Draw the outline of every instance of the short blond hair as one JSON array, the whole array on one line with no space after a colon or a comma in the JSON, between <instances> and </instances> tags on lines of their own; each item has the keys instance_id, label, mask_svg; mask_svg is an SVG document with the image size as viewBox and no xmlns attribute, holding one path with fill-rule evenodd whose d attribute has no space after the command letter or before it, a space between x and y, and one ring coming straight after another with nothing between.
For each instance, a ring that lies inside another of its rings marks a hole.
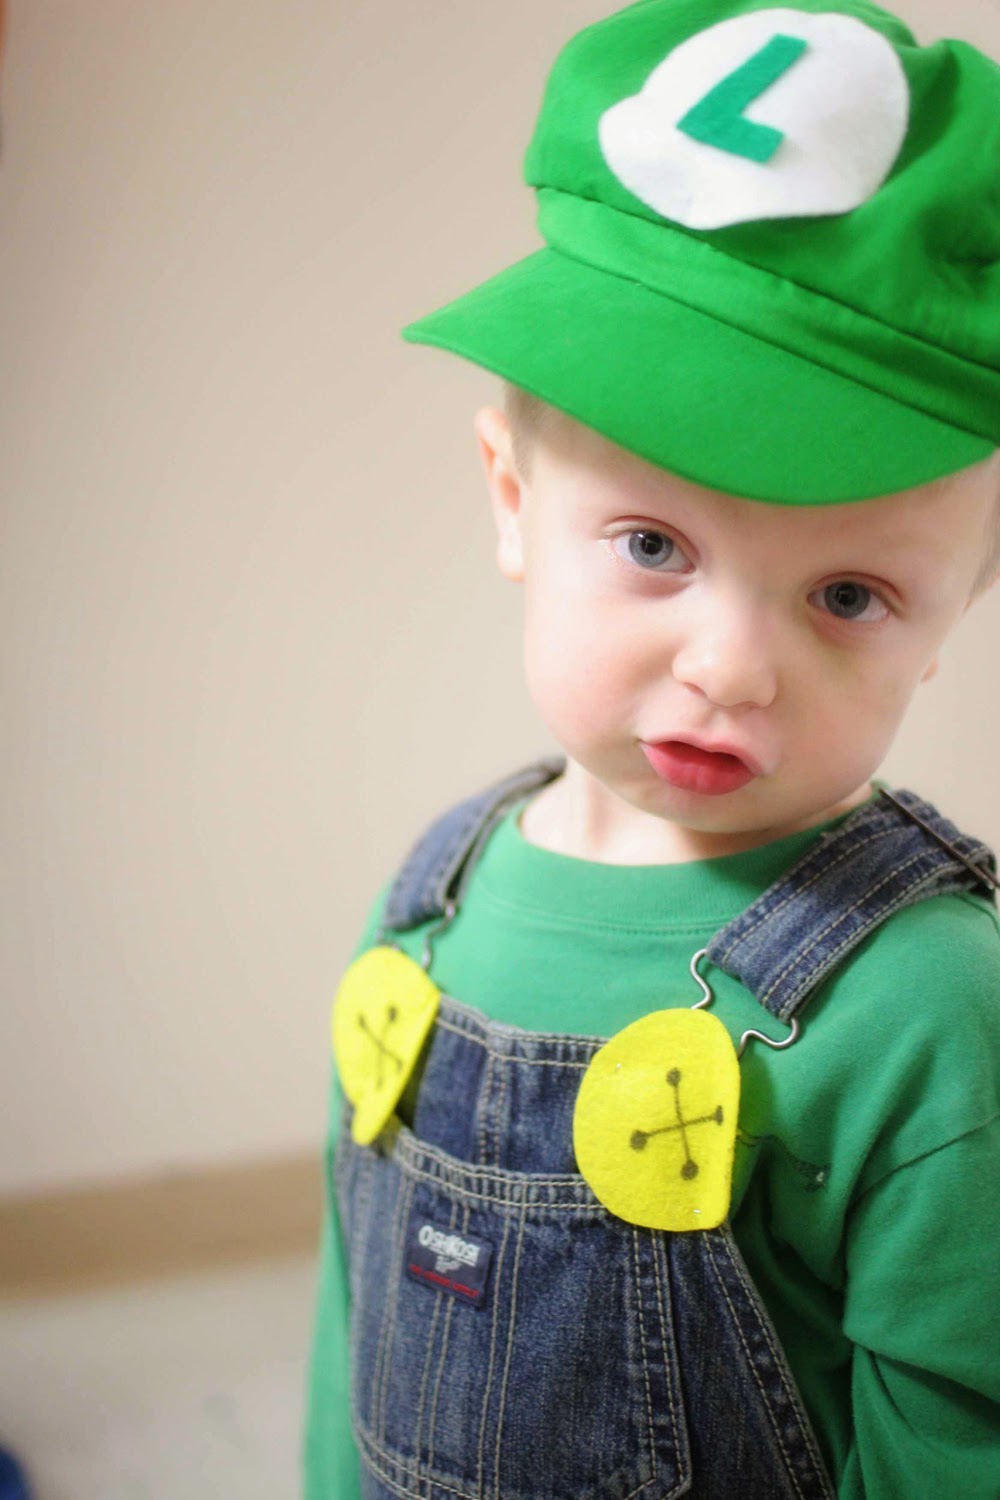
<instances>
[{"instance_id":1,"label":"short blond hair","mask_svg":"<svg viewBox=\"0 0 1000 1500\"><path fill-rule=\"evenodd\" d=\"M533 445L545 422L546 416L552 409L546 402L512 383L503 382L503 403L511 431L514 461L518 474L525 479L530 478ZM970 593L970 598L974 598L991 585L1000 571L1000 485L998 485L996 499L987 527L983 557Z\"/></svg>"},{"instance_id":2,"label":"short blond hair","mask_svg":"<svg viewBox=\"0 0 1000 1500\"><path fill-rule=\"evenodd\" d=\"M971 589L970 598L974 598L991 585L1000 573L1000 485L998 485L997 496L987 525L986 542L982 562Z\"/></svg>"},{"instance_id":3,"label":"short blond hair","mask_svg":"<svg viewBox=\"0 0 1000 1500\"><path fill-rule=\"evenodd\" d=\"M544 424L547 415L552 409L547 403L516 385L504 381L503 388L503 406L510 427L515 468L522 479L530 478L532 458L534 443Z\"/></svg>"}]
</instances>

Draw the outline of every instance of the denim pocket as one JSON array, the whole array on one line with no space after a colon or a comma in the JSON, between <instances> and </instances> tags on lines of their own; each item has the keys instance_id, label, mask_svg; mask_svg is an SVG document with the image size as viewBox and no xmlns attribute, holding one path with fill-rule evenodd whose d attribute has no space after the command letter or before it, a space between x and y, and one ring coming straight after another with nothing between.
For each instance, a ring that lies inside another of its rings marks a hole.
<instances>
[{"instance_id":1,"label":"denim pocket","mask_svg":"<svg viewBox=\"0 0 1000 1500\"><path fill-rule=\"evenodd\" d=\"M689 1487L690 1469L662 1238L609 1217L577 1175L526 1174L472 1166L420 1142L405 1127L365 1149L342 1137L337 1166L337 1196L351 1263L352 1301L351 1366L353 1419L362 1461L393 1494L425 1500L629 1500L666 1500Z\"/></svg>"}]
</instances>

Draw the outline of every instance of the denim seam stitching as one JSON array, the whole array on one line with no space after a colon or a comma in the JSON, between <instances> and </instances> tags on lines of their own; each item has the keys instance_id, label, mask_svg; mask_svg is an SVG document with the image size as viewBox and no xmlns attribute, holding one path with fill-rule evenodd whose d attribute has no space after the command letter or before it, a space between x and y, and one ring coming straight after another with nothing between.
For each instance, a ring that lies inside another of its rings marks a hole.
<instances>
[{"instance_id":1,"label":"denim seam stitching","mask_svg":"<svg viewBox=\"0 0 1000 1500\"><path fill-rule=\"evenodd\" d=\"M415 1500L415 1492L410 1486L412 1476L408 1466L402 1465L387 1451L383 1451L361 1421L355 1424L354 1435L360 1455L381 1482L402 1500ZM404 1483L393 1477L398 1473L403 1473L406 1488L402 1487ZM461 1500L468 1500L464 1495Z\"/></svg>"},{"instance_id":2,"label":"denim seam stitching","mask_svg":"<svg viewBox=\"0 0 1000 1500\"><path fill-rule=\"evenodd\" d=\"M520 1059L491 1047L485 1035L476 1035L438 1015L434 1027L444 1029L487 1048L499 1058L513 1057L513 1060L552 1066L587 1066L587 1063L563 1062L558 1059L551 1060L526 1058ZM595 1048L604 1044L607 1038L595 1036L581 1037L573 1034L530 1032L532 1043L554 1043L593 1044Z\"/></svg>"},{"instance_id":3,"label":"denim seam stitching","mask_svg":"<svg viewBox=\"0 0 1000 1500\"><path fill-rule=\"evenodd\" d=\"M532 1174L511 1172L507 1169L463 1163L457 1163L457 1169L459 1173L474 1175L483 1179L490 1185L497 1186L507 1183L511 1186L519 1186L521 1181L532 1188L553 1188L576 1189L583 1183L582 1176L574 1173L554 1174L549 1177ZM434 1147L422 1143L418 1150L442 1167L444 1173L450 1173L456 1170L441 1152ZM399 1155L404 1158L407 1171L433 1181L441 1180L438 1174L430 1173L415 1160L406 1157L405 1148L400 1148ZM518 1178L518 1183L509 1183L511 1177ZM579 1206L600 1207L595 1201L594 1205L584 1204ZM502 1198L495 1201L510 1201ZM460 1183L450 1184L460 1187ZM471 1195L476 1196L473 1189Z\"/></svg>"},{"instance_id":4,"label":"denim seam stitching","mask_svg":"<svg viewBox=\"0 0 1000 1500\"><path fill-rule=\"evenodd\" d=\"M866 906L868 900L922 858L924 851L920 851L900 866L896 867L874 885L869 887L849 906L844 908L823 927L818 929L808 943L794 954L778 972L768 989L762 994L762 1000L768 999L787 974L805 961L816 946L854 913ZM853 931L829 956L835 956L848 943L859 936ZM911 892L908 888L900 894L904 900ZM872 912L873 916L883 914Z\"/></svg>"},{"instance_id":5,"label":"denim seam stitching","mask_svg":"<svg viewBox=\"0 0 1000 1500\"><path fill-rule=\"evenodd\" d=\"M729 1308L733 1322L748 1363L750 1371L770 1420L771 1429L784 1458L786 1470L800 1499L806 1500L791 1464L777 1416L746 1339L743 1327L716 1259L717 1242L710 1237L708 1247L716 1280ZM774 1349L768 1330L758 1318L758 1325L774 1358ZM742 1283L735 1257L730 1257L730 1263ZM751 1310L755 1310L751 1301Z\"/></svg>"},{"instance_id":6,"label":"denim seam stitching","mask_svg":"<svg viewBox=\"0 0 1000 1500\"><path fill-rule=\"evenodd\" d=\"M802 986L806 984L815 976L817 985L825 977L842 953L849 952L882 923L897 912L913 904L911 892L902 893L892 902L880 909L877 921L869 924L867 930L860 932L855 931L850 933L834 948L829 952L821 962L821 970L817 977L815 970L807 973L799 983L799 987L783 1002L781 1009L775 1012L780 1020L788 1020L781 1012L790 1004L795 1001L802 992Z\"/></svg>"},{"instance_id":7,"label":"denim seam stitching","mask_svg":"<svg viewBox=\"0 0 1000 1500\"><path fill-rule=\"evenodd\" d=\"M514 1342L517 1312L517 1297L520 1263L523 1246L526 1214L526 1205L522 1204L515 1255L512 1281L506 1355L500 1393L500 1401L497 1423L494 1474L494 1484L495 1496L500 1500L500 1468L502 1445L502 1437L507 1389Z\"/></svg>"},{"instance_id":8,"label":"denim seam stitching","mask_svg":"<svg viewBox=\"0 0 1000 1500\"><path fill-rule=\"evenodd\" d=\"M508 790L509 779L487 792L474 795L466 815L459 821L444 850L425 875L422 884L422 892L439 902L443 894L441 884L446 875L450 877L447 883L450 885L474 846L483 828L489 823L504 800Z\"/></svg>"},{"instance_id":9,"label":"denim seam stitching","mask_svg":"<svg viewBox=\"0 0 1000 1500\"><path fill-rule=\"evenodd\" d=\"M435 1298L427 1340L422 1374L418 1390L418 1400L416 1418L414 1428L414 1446L416 1455L419 1462L422 1445L421 1437L424 1419L424 1412L438 1320L443 1294L439 1289L435 1289ZM432 1434L428 1432L428 1443L432 1442ZM454 1209L453 1204L452 1223L449 1227L453 1229Z\"/></svg>"},{"instance_id":10,"label":"denim seam stitching","mask_svg":"<svg viewBox=\"0 0 1000 1500\"><path fill-rule=\"evenodd\" d=\"M395 1271L391 1281L392 1288L391 1309L382 1372L382 1389L380 1395L380 1426L382 1439L385 1439L385 1423L392 1364L390 1353L396 1338L399 1309L399 1287L403 1275L407 1231L412 1210L415 1187L410 1184L407 1191L401 1195L402 1205L395 1258Z\"/></svg>"},{"instance_id":11,"label":"denim seam stitching","mask_svg":"<svg viewBox=\"0 0 1000 1500\"><path fill-rule=\"evenodd\" d=\"M418 1491L410 1486L418 1486L425 1478L429 1488L441 1489L464 1500L481 1500L481 1493L453 1486L426 1466L422 1475L418 1461L408 1459L382 1443L363 1422L357 1421L356 1437L360 1447L365 1450L365 1456L378 1478L404 1500L419 1500Z\"/></svg>"},{"instance_id":12,"label":"denim seam stitching","mask_svg":"<svg viewBox=\"0 0 1000 1500\"><path fill-rule=\"evenodd\" d=\"M802 871L793 883L787 874L780 883L789 882L787 891L783 896L773 899L751 920L740 931L738 935L726 950L724 956L728 956L739 943L751 935L766 921L779 914L794 900L824 878L874 843L884 840L898 830L895 826L875 828L863 838L841 846L831 854L826 850L820 862L818 849L808 859L819 862L818 866L804 881L801 877Z\"/></svg>"},{"instance_id":13,"label":"denim seam stitching","mask_svg":"<svg viewBox=\"0 0 1000 1500\"><path fill-rule=\"evenodd\" d=\"M384 1421L385 1383L387 1379L388 1354L394 1299L390 1293L386 1298L380 1323L373 1388L373 1426L379 1440L384 1442ZM404 1218L403 1207L413 1188L401 1180L395 1206L396 1220L390 1223L389 1236L392 1247L392 1264L395 1260L395 1249L401 1234ZM390 1275L389 1284L393 1281Z\"/></svg>"},{"instance_id":14,"label":"denim seam stitching","mask_svg":"<svg viewBox=\"0 0 1000 1500\"><path fill-rule=\"evenodd\" d=\"M441 1347L431 1406L430 1428L427 1467L428 1476L433 1470L435 1459L434 1449L439 1398L447 1361L447 1351L451 1322L453 1318L456 1304L453 1298L449 1298L445 1316ZM428 1489L430 1483L428 1478Z\"/></svg>"},{"instance_id":15,"label":"denim seam stitching","mask_svg":"<svg viewBox=\"0 0 1000 1500\"><path fill-rule=\"evenodd\" d=\"M811 873L807 880L795 880L783 897L778 898L777 904L769 904L768 909L756 916L740 938L748 938L772 916L777 916L799 897L858 857L862 851L900 832L900 828L895 825L874 829L865 837L842 846L832 855L825 855L819 867Z\"/></svg>"},{"instance_id":16,"label":"denim seam stitching","mask_svg":"<svg viewBox=\"0 0 1000 1500\"><path fill-rule=\"evenodd\" d=\"M370 1394L373 1433L377 1431L380 1415L380 1399L383 1353L385 1346L387 1324L390 1314L390 1299L387 1298L379 1323L379 1333L371 1379ZM395 1210L398 1214L400 1205L405 1198L409 1189L407 1185L400 1181L396 1201Z\"/></svg>"},{"instance_id":17,"label":"denim seam stitching","mask_svg":"<svg viewBox=\"0 0 1000 1500\"><path fill-rule=\"evenodd\" d=\"M494 1157L493 1164L498 1170L501 1166L501 1152L500 1143L509 1133L506 1128L507 1118L508 1088L510 1070L501 1067L498 1071L499 1077L499 1089L495 1103L494 1120L495 1127L494 1134Z\"/></svg>"},{"instance_id":18,"label":"denim seam stitching","mask_svg":"<svg viewBox=\"0 0 1000 1500\"><path fill-rule=\"evenodd\" d=\"M508 1064L519 1066L561 1068L584 1071L589 1067L591 1059L584 1061L524 1057L496 1050L484 1042L480 1044L490 1059L502 1064ZM605 1044L606 1038L601 1044Z\"/></svg>"},{"instance_id":19,"label":"denim seam stitching","mask_svg":"<svg viewBox=\"0 0 1000 1500\"><path fill-rule=\"evenodd\" d=\"M354 1217L359 1227L363 1226L361 1242L367 1246L371 1223L371 1210L373 1199L374 1174L371 1162L359 1154L356 1163L354 1181L357 1187L358 1205ZM346 1173L347 1136L341 1136L338 1142L338 1156L340 1144L344 1143L343 1158L345 1162L344 1171ZM356 1289L356 1283L350 1288L353 1300Z\"/></svg>"},{"instance_id":20,"label":"denim seam stitching","mask_svg":"<svg viewBox=\"0 0 1000 1500\"><path fill-rule=\"evenodd\" d=\"M635 1280L635 1294L637 1317L639 1328L641 1354L645 1389L651 1471L650 1484L656 1478L657 1468L652 1400L644 1327L637 1231L634 1226L631 1231ZM647 1485L645 1483L631 1494L636 1494Z\"/></svg>"},{"instance_id":21,"label":"denim seam stitching","mask_svg":"<svg viewBox=\"0 0 1000 1500\"><path fill-rule=\"evenodd\" d=\"M493 1188L506 1183L511 1187L519 1187L522 1181L529 1188L561 1188L578 1192L584 1183L579 1173L567 1172L545 1178L527 1172L513 1173L503 1167L475 1167L468 1163L458 1163L457 1172L477 1176ZM450 1174L457 1171L433 1146L421 1146L420 1151L441 1167L441 1173L434 1173L421 1166L400 1148L399 1155L409 1174L428 1182L447 1181L448 1187L453 1187L470 1197L479 1197L474 1188L467 1188L460 1182L452 1181ZM599 1202L589 1203L585 1202L569 1204L567 1208L602 1208ZM500 1197L489 1201L495 1203L518 1203L520 1196L513 1200ZM552 1209L557 1205L537 1205ZM511 1178L520 1179L516 1183L507 1181Z\"/></svg>"},{"instance_id":22,"label":"denim seam stitching","mask_svg":"<svg viewBox=\"0 0 1000 1500\"><path fill-rule=\"evenodd\" d=\"M661 1281L660 1248L662 1241L653 1243L653 1262L654 1282L661 1336L664 1352L664 1372L672 1429L672 1437L678 1461L679 1482L683 1481L690 1462L686 1444L686 1436L676 1402L674 1362L672 1356L675 1345L666 1315Z\"/></svg>"},{"instance_id":23,"label":"denim seam stitching","mask_svg":"<svg viewBox=\"0 0 1000 1500\"><path fill-rule=\"evenodd\" d=\"M362 1174L362 1169L366 1164L363 1157L356 1159L354 1173L359 1199L358 1212L353 1216L359 1229L363 1225L361 1240L362 1245L367 1245L370 1226L370 1215L373 1196L371 1189L373 1174L370 1163ZM350 1295L354 1312L349 1331L349 1353L352 1373L349 1385L349 1405L355 1421L360 1422L358 1406L358 1387L360 1378L354 1357L357 1351L358 1278L352 1265L350 1276ZM338 1156L343 1145L346 1158L346 1137L341 1136L338 1142Z\"/></svg>"},{"instance_id":24,"label":"denim seam stitching","mask_svg":"<svg viewBox=\"0 0 1000 1500\"><path fill-rule=\"evenodd\" d=\"M424 901L428 893L435 895L438 883L448 867L449 855L456 847L467 843L470 830L475 830L482 812L477 804L466 811L465 815L459 818L453 834L449 837L443 859L440 855L429 867L416 886L415 894L406 888L412 884L412 877L424 861L426 846L436 831L438 823L433 824L424 834L401 866L388 903L391 912L396 911L392 896L397 888L404 894L407 918L412 918L415 899L418 912L422 912Z\"/></svg>"},{"instance_id":25,"label":"denim seam stitching","mask_svg":"<svg viewBox=\"0 0 1000 1500\"><path fill-rule=\"evenodd\" d=\"M445 1025L475 1040L485 1041L491 1032L523 1033L523 1029L503 1022L490 1021L482 1011L442 990L441 995L442 1006L437 1024ZM530 1033L533 1040L567 1043L593 1043L599 1045L605 1038L594 1035L576 1033L534 1031ZM447 1019L447 1011L455 1011L455 1019ZM459 1025L460 1020L468 1023L466 1027Z\"/></svg>"},{"instance_id":26,"label":"denim seam stitching","mask_svg":"<svg viewBox=\"0 0 1000 1500\"><path fill-rule=\"evenodd\" d=\"M761 1328L766 1338L782 1383L784 1394L795 1414L800 1435L812 1460L814 1469L823 1489L829 1495L829 1488L825 1481L825 1467L818 1449L814 1441L811 1426L792 1382L784 1377L790 1374L780 1343L776 1348L767 1321L761 1321ZM751 1305L760 1297L747 1275L741 1255L732 1257L733 1269L744 1288ZM793 1476L795 1484L799 1488L797 1478Z\"/></svg>"},{"instance_id":27,"label":"denim seam stitching","mask_svg":"<svg viewBox=\"0 0 1000 1500\"><path fill-rule=\"evenodd\" d=\"M860 934L856 933L849 934L826 958L816 981L823 979L841 953L855 946L895 913L915 904L920 898L919 892L942 878L943 871L938 868L900 894L896 899L879 909L876 920L869 923L868 929ZM781 1019L788 1019L784 1013L801 992L801 986L774 1012ZM933 895L950 894L946 886L930 892ZM814 970L806 976L807 982L815 974Z\"/></svg>"},{"instance_id":28,"label":"denim seam stitching","mask_svg":"<svg viewBox=\"0 0 1000 1500\"><path fill-rule=\"evenodd\" d=\"M435 1294L435 1301L432 1313L423 1372L418 1393L418 1405L415 1429L414 1445L418 1460L421 1448L421 1430L423 1426L424 1412L438 1320L444 1298L439 1288ZM433 1463L433 1415L428 1427L427 1441L428 1451L428 1467ZM449 1216L449 1232L454 1230L457 1204L452 1204ZM443 1353L439 1358L438 1365L440 1370Z\"/></svg>"},{"instance_id":29,"label":"denim seam stitching","mask_svg":"<svg viewBox=\"0 0 1000 1500\"><path fill-rule=\"evenodd\" d=\"M481 1495L483 1487L485 1437L495 1364L497 1336L501 1300L498 1294L499 1282L510 1233L510 1221L506 1220L496 1266L494 1273L494 1287L493 1314L491 1326L490 1351L481 1414L478 1450L477 1455L477 1486Z\"/></svg>"},{"instance_id":30,"label":"denim seam stitching","mask_svg":"<svg viewBox=\"0 0 1000 1500\"><path fill-rule=\"evenodd\" d=\"M539 762L510 775L486 792L478 794L474 802L475 816L464 824L462 834L450 841L444 861L439 863L436 873L428 877L424 890L429 890L438 907L443 907L448 891L458 882L455 898L460 903L465 886L482 850L510 807L520 800L523 795L547 784L553 778L547 774L545 763Z\"/></svg>"},{"instance_id":31,"label":"denim seam stitching","mask_svg":"<svg viewBox=\"0 0 1000 1500\"><path fill-rule=\"evenodd\" d=\"M378 1479L403 1500L419 1500L418 1492L410 1486L419 1482L422 1476L415 1470L413 1464L380 1445L363 1424L359 1423L356 1430L356 1436L360 1447L364 1449L364 1457ZM461 1500L482 1500L475 1492L451 1485L442 1478L427 1474L428 1485L456 1496ZM396 1474L403 1475L402 1480L395 1478Z\"/></svg>"},{"instance_id":32,"label":"denim seam stitching","mask_svg":"<svg viewBox=\"0 0 1000 1500\"><path fill-rule=\"evenodd\" d=\"M547 1212L585 1214L589 1216L607 1216L607 1211L599 1202L547 1203L539 1204L526 1201L522 1203L510 1198L487 1193L480 1193L452 1182L442 1183L441 1178L413 1167L413 1177L439 1187L445 1187L463 1200L471 1200L473 1204L486 1203L509 1209L516 1208L544 1208Z\"/></svg>"},{"instance_id":33,"label":"denim seam stitching","mask_svg":"<svg viewBox=\"0 0 1000 1500\"><path fill-rule=\"evenodd\" d=\"M476 1128L477 1142L477 1149L480 1161L484 1165L489 1165L486 1135L486 1104L489 1098L489 1089L493 1068L493 1055L487 1047L487 1059L482 1082L479 1093Z\"/></svg>"},{"instance_id":34,"label":"denim seam stitching","mask_svg":"<svg viewBox=\"0 0 1000 1500\"><path fill-rule=\"evenodd\" d=\"M848 918L867 904L869 899L924 857L925 850L921 850L902 865L894 868L875 885L867 888L859 898L814 935L810 942L796 953L775 976L767 990L762 993L761 1000L764 1004L780 985L786 974L803 964L813 950ZM896 900L870 914L876 927L896 910L909 903L915 890L939 877L941 871L936 869L916 885L904 889ZM860 942L868 933L852 931L825 957L828 963L847 948Z\"/></svg>"},{"instance_id":35,"label":"denim seam stitching","mask_svg":"<svg viewBox=\"0 0 1000 1500\"><path fill-rule=\"evenodd\" d=\"M803 894L832 871L854 857L869 845L890 835L894 828L877 830L861 841L851 843L832 859L826 858L819 869L803 882L797 880L784 896L768 902L765 909L761 910L756 917L740 930L720 956L727 960L737 947L752 935L765 922L780 914L786 906Z\"/></svg>"},{"instance_id":36,"label":"denim seam stitching","mask_svg":"<svg viewBox=\"0 0 1000 1500\"><path fill-rule=\"evenodd\" d=\"M386 1410L391 1363L389 1352L395 1336L399 1304L398 1287L401 1276L405 1235L413 1199L413 1183L400 1195L400 1206L399 1221L393 1255L394 1272L390 1280L392 1294L387 1300L387 1313L378 1409L378 1427L380 1441L385 1441Z\"/></svg>"},{"instance_id":37,"label":"denim seam stitching","mask_svg":"<svg viewBox=\"0 0 1000 1500\"><path fill-rule=\"evenodd\" d=\"M525 1058L497 1052L488 1048L490 1057L501 1063L508 1063L520 1066L534 1066L564 1068L580 1071L584 1071L589 1067L590 1061L575 1061L555 1059Z\"/></svg>"},{"instance_id":38,"label":"denim seam stitching","mask_svg":"<svg viewBox=\"0 0 1000 1500\"><path fill-rule=\"evenodd\" d=\"M420 1458L421 1436L424 1426L424 1409L427 1399L427 1388L430 1384L430 1370L438 1325L438 1319L445 1293L439 1292L435 1300L435 1309L430 1317L430 1336L427 1342L427 1358L424 1362L424 1373L420 1383L420 1405L417 1410L417 1431L415 1435L414 1448ZM435 1437L435 1423L436 1419L435 1398L431 1397L426 1427L427 1469L433 1466L433 1441ZM448 1321L445 1313L445 1325L441 1335L442 1351L438 1357L438 1374L441 1373L445 1342L448 1336ZM451 1298L448 1298L448 1314L451 1310ZM438 1391L438 1383L435 1379L435 1396Z\"/></svg>"},{"instance_id":39,"label":"denim seam stitching","mask_svg":"<svg viewBox=\"0 0 1000 1500\"><path fill-rule=\"evenodd\" d=\"M427 1455L425 1470L428 1494L430 1494L431 1481L429 1476L433 1471L435 1456L435 1448L437 1407L445 1369L447 1365L447 1357L451 1323L454 1315L455 1299L448 1297L445 1316L432 1404L431 1422L428 1436ZM461 1208L462 1216L462 1235L467 1234L470 1212L468 1204L463 1204ZM449 1230L454 1232L459 1207L458 1203L453 1203L449 1217ZM444 1300L443 1293L438 1292L439 1299Z\"/></svg>"},{"instance_id":40,"label":"denim seam stitching","mask_svg":"<svg viewBox=\"0 0 1000 1500\"><path fill-rule=\"evenodd\" d=\"M456 1172L482 1178L489 1186L520 1186L522 1181L529 1187L576 1189L584 1180L576 1173L552 1174L548 1176L513 1172L508 1169L494 1168L459 1162L453 1167L445 1154L432 1146L421 1144L418 1151L438 1164L446 1174ZM416 1160L408 1159L405 1163L407 1170L428 1179L439 1180L437 1174L431 1173ZM516 1178L517 1182L511 1183L509 1178ZM404 1151L400 1150L400 1155L405 1157Z\"/></svg>"}]
</instances>

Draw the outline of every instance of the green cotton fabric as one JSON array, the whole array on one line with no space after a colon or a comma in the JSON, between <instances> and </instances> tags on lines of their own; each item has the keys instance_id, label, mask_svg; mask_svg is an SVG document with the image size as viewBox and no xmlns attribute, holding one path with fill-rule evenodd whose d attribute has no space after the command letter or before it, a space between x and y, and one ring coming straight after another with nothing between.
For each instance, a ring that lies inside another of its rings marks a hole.
<instances>
[{"instance_id":1,"label":"green cotton fabric","mask_svg":"<svg viewBox=\"0 0 1000 1500\"><path fill-rule=\"evenodd\" d=\"M565 45L554 63L524 164L524 180L537 194L538 224L545 246L402 330L405 339L452 351L515 383L650 462L695 482L745 498L793 505L841 503L900 492L984 460L1000 443L1000 66L966 42L946 40L921 47L901 20L865 0L796 0L781 16L842 14L877 32L895 50L909 90L908 128L901 149L883 184L850 211L763 217L702 231L663 216L621 182L603 155L598 132L604 112L637 94L667 55L713 25L767 9L757 0L644 0L582 30ZM741 68L689 110L722 153L765 128L736 114ZM765 175L781 158L777 151L756 168ZM767 47L746 68L766 62Z\"/></svg>"},{"instance_id":2,"label":"green cotton fabric","mask_svg":"<svg viewBox=\"0 0 1000 1500\"><path fill-rule=\"evenodd\" d=\"M819 989L803 1013L802 1037L785 1053L751 1042L741 1062L741 1096L732 1217L734 1234L784 1347L842 1500L911 1500L920 1495L995 1500L1000 1476L1000 1266L996 1252L1000 1116L994 1064L1000 1042L1000 926L994 906L976 895L949 895L904 910L887 922ZM518 828L519 807L498 826L484 851L456 921L435 940L431 974L444 991L500 1021L527 1029L609 1036L653 1009L690 1005L701 996L688 971L691 957L840 819L743 854L672 866L611 866L558 855L528 843ZM354 1500L359 1494L357 1460L349 1425L347 1349L349 1297L342 1243L327 1196L306 1445L306 1500ZM739 983L711 968L714 1008L735 1041L750 1026L784 1034ZM419 962L425 927L402 934L400 945ZM374 942L385 890L373 909L357 954ZM338 1126L340 1094L333 1082L330 1154Z\"/></svg>"},{"instance_id":3,"label":"green cotton fabric","mask_svg":"<svg viewBox=\"0 0 1000 1500\"><path fill-rule=\"evenodd\" d=\"M678 128L699 141L762 163L769 160L784 138L781 131L743 117L743 110L780 77L808 48L801 38L791 38L778 34L752 58L713 89L679 120Z\"/></svg>"},{"instance_id":4,"label":"green cotton fabric","mask_svg":"<svg viewBox=\"0 0 1000 1500\"><path fill-rule=\"evenodd\" d=\"M701 232L667 222L619 182L600 153L597 130L599 117L612 102L638 92L654 62L687 37L720 20L763 9L760 0L648 0L585 29L564 46L550 74L536 128L524 161L524 181L533 188L553 187L655 223L666 239L678 233L712 244L733 259L762 269L961 357L972 386L981 378L996 397L1000 376L1000 65L967 43L948 40L921 47L904 23L873 4L799 0L790 9L810 13L836 12L854 17L889 38L898 53L911 90L911 128L885 185L850 213L744 223ZM1000 445L1000 411L995 403L986 435ZM970 426L979 432L984 420L978 415ZM889 366L885 379L890 388L895 371Z\"/></svg>"}]
</instances>

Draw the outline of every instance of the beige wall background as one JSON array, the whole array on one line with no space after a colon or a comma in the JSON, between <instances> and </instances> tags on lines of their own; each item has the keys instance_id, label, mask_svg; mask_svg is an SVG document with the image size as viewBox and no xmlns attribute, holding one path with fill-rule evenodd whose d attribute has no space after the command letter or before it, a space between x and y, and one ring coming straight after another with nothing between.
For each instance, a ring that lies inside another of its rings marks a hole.
<instances>
[{"instance_id":1,"label":"beige wall background","mask_svg":"<svg viewBox=\"0 0 1000 1500\"><path fill-rule=\"evenodd\" d=\"M520 684L518 596L493 569L490 523L471 430L472 413L499 391L492 377L447 356L402 344L397 328L537 246L532 199L519 170L550 61L567 35L614 6L570 0L362 5L354 0L175 0L13 0L2 99L0 178L0 448L3 734L0 749L2 977L0 1191L44 1188L318 1148L326 1107L328 1005L375 891L438 806L550 747ZM995 662L1000 589L966 619L885 768L1000 846ZM896 0L924 41L948 30L1000 56L999 0Z\"/></svg>"}]
</instances>

